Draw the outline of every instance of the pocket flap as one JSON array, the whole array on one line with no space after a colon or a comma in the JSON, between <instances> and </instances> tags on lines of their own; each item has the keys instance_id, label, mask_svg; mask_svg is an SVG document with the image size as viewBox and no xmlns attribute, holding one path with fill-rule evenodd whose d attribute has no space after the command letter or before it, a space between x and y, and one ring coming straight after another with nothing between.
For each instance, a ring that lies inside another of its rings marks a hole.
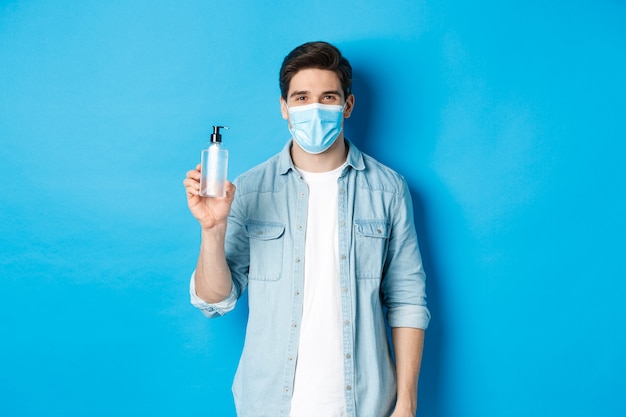
<instances>
[{"instance_id":1,"label":"pocket flap","mask_svg":"<svg viewBox=\"0 0 626 417\"><path fill-rule=\"evenodd\" d=\"M249 238L254 238L263 240L267 240L276 239L283 235L285 229L285 225L283 224L271 222L264 222L251 220L245 223L245 227L246 233Z\"/></svg>"},{"instance_id":2,"label":"pocket flap","mask_svg":"<svg viewBox=\"0 0 626 417\"><path fill-rule=\"evenodd\" d=\"M389 223L383 220L355 220L355 227L357 232L365 236L372 237L384 238L388 238L390 233L390 227Z\"/></svg>"}]
</instances>

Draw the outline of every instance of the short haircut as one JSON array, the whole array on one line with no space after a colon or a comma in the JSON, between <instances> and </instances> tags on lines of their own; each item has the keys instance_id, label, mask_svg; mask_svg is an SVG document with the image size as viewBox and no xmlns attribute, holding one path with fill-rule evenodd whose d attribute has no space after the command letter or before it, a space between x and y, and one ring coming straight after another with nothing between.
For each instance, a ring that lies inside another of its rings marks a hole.
<instances>
[{"instance_id":1,"label":"short haircut","mask_svg":"<svg viewBox=\"0 0 626 417\"><path fill-rule=\"evenodd\" d=\"M349 62L341 53L338 48L326 42L309 42L301 45L292 50L284 59L280 70L279 81L282 99L287 100L288 93L291 80L295 74L301 70L311 68L329 70L336 73L341 83L345 99L351 94L352 80L352 69Z\"/></svg>"}]
</instances>

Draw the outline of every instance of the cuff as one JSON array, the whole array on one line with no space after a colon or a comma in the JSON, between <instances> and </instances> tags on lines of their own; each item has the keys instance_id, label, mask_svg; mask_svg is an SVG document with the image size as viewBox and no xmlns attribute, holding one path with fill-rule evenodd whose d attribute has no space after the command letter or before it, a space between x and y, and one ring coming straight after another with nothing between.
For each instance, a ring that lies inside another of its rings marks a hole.
<instances>
[{"instance_id":1,"label":"cuff","mask_svg":"<svg viewBox=\"0 0 626 417\"><path fill-rule=\"evenodd\" d=\"M404 306L402 307L390 308L387 313L387 319L390 327L405 327L423 329L427 329L430 319L430 312L426 306Z\"/></svg>"},{"instance_id":2,"label":"cuff","mask_svg":"<svg viewBox=\"0 0 626 417\"><path fill-rule=\"evenodd\" d=\"M204 315L210 318L222 316L234 309L238 296L234 285L232 285L230 294L223 300L217 303L208 303L202 299L196 294L195 285L195 270L192 274L190 281L190 300L192 305L201 310Z\"/></svg>"}]
</instances>

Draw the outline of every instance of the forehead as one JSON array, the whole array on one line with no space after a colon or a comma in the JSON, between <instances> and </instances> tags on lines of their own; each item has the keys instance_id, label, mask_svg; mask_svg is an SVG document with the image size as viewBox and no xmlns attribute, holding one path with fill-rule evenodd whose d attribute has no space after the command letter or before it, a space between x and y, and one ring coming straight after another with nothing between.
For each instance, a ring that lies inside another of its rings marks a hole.
<instances>
[{"instance_id":1,"label":"forehead","mask_svg":"<svg viewBox=\"0 0 626 417\"><path fill-rule=\"evenodd\" d=\"M335 90L342 91L340 79L334 71L312 68L311 68L301 70L294 74L290 82L289 89L289 93L296 91L307 91L313 94L317 92L322 92Z\"/></svg>"}]
</instances>

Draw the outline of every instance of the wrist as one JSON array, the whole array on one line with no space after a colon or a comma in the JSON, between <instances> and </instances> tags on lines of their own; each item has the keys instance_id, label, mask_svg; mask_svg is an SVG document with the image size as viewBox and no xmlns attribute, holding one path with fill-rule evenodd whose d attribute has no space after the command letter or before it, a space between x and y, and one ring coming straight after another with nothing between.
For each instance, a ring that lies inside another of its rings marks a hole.
<instances>
[{"instance_id":1,"label":"wrist","mask_svg":"<svg viewBox=\"0 0 626 417\"><path fill-rule=\"evenodd\" d=\"M225 235L225 233L227 224L226 220L222 222L216 223L209 225L204 224L200 221L201 231L202 237L209 237L217 235Z\"/></svg>"},{"instance_id":2,"label":"wrist","mask_svg":"<svg viewBox=\"0 0 626 417\"><path fill-rule=\"evenodd\" d=\"M417 410L417 405L418 405L416 397L405 397L399 396L396 402L395 411L398 412L408 413L409 415L414 416Z\"/></svg>"},{"instance_id":3,"label":"wrist","mask_svg":"<svg viewBox=\"0 0 626 417\"><path fill-rule=\"evenodd\" d=\"M216 250L223 251L224 247L226 230L226 224L217 224L212 227L201 227L201 249L209 249L212 251Z\"/></svg>"},{"instance_id":4,"label":"wrist","mask_svg":"<svg viewBox=\"0 0 626 417\"><path fill-rule=\"evenodd\" d=\"M400 410L412 412L414 414L416 411L417 407L417 403L409 403L397 402L395 408L396 410Z\"/></svg>"}]
</instances>

